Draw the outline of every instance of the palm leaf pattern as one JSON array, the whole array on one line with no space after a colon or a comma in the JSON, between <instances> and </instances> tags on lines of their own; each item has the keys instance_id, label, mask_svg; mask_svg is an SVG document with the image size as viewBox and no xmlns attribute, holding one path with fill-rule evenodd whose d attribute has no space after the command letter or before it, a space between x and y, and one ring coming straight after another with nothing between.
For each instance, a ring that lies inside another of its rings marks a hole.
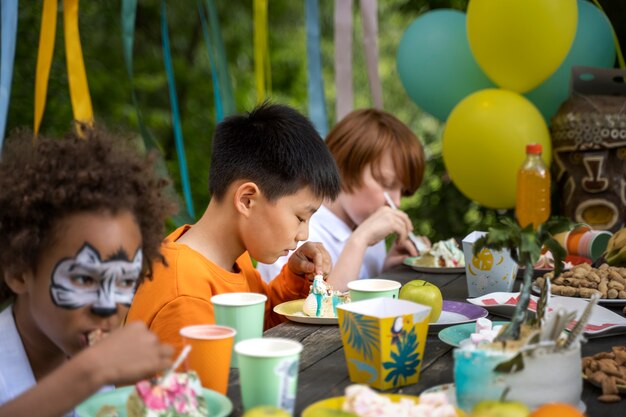
<instances>
[{"instance_id":1,"label":"palm leaf pattern","mask_svg":"<svg viewBox=\"0 0 626 417\"><path fill-rule=\"evenodd\" d=\"M378 351L377 338L378 323L376 319L369 319L363 315L354 313L356 314L347 314L344 318L344 322L347 334L348 334L348 342L355 350L363 355L366 360L371 360L373 356L374 350Z\"/></svg>"},{"instance_id":2,"label":"palm leaf pattern","mask_svg":"<svg viewBox=\"0 0 626 417\"><path fill-rule=\"evenodd\" d=\"M401 380L405 382L407 378L411 377L417 373L417 368L421 361L419 355L416 351L418 346L417 336L414 327L408 333L403 331L397 344L397 352L391 350L391 357L392 361L383 362L383 368L390 370L385 378L385 382L391 381L396 387Z\"/></svg>"}]
</instances>

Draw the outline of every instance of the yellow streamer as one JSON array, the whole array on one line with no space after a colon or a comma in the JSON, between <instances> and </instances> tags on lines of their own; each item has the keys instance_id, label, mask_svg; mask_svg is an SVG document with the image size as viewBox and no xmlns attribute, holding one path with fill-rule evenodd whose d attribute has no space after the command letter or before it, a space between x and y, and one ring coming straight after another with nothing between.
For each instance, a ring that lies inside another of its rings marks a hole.
<instances>
[{"instance_id":1,"label":"yellow streamer","mask_svg":"<svg viewBox=\"0 0 626 417\"><path fill-rule=\"evenodd\" d=\"M43 6L42 19L39 43L39 47L36 70L35 99L35 103L34 134L38 133L45 107L49 75L50 71L54 47L56 27L57 4L57 0L45 0Z\"/></svg>"},{"instance_id":2,"label":"yellow streamer","mask_svg":"<svg viewBox=\"0 0 626 417\"><path fill-rule=\"evenodd\" d=\"M615 31L611 22L611 28L615 45L615 47L617 55L619 65L621 69L626 69L626 65L619 41ZM593 2L602 12L606 14L599 1L597 0L593 0Z\"/></svg>"},{"instance_id":3,"label":"yellow streamer","mask_svg":"<svg viewBox=\"0 0 626 417\"><path fill-rule=\"evenodd\" d=\"M63 4L64 12L64 29L68 77L72 107L75 120L85 123L91 126L93 123L93 111L86 75L80 40L78 24L78 0L64 0Z\"/></svg>"},{"instance_id":4,"label":"yellow streamer","mask_svg":"<svg viewBox=\"0 0 626 417\"><path fill-rule=\"evenodd\" d=\"M269 56L268 37L268 0L254 0L254 61L257 96L257 101L261 102L265 100L267 96L271 94L271 69Z\"/></svg>"},{"instance_id":5,"label":"yellow streamer","mask_svg":"<svg viewBox=\"0 0 626 417\"><path fill-rule=\"evenodd\" d=\"M64 20L64 33L70 94L74 119L88 125L93 125L93 110L87 82L78 28L78 0L63 0ZM58 0L44 0L36 73L35 96L35 110L34 131L36 135L39 131L45 107L49 77L55 42L57 13L57 6Z\"/></svg>"}]
</instances>

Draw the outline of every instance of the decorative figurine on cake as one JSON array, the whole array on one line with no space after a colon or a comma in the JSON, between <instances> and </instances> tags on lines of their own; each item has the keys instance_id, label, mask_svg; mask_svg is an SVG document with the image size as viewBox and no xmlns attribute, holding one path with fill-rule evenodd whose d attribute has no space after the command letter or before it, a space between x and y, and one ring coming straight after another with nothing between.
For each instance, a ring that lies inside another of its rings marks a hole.
<instances>
[{"instance_id":1,"label":"decorative figurine on cake","mask_svg":"<svg viewBox=\"0 0 626 417\"><path fill-rule=\"evenodd\" d=\"M552 252L555 260L554 277L561 273L566 252L551 235L571 227L569 219L554 218L538 226L536 230L530 225L522 229L513 219L505 218L474 244L475 254L485 247L498 250L509 249L512 258L525 266L524 277L517 304L510 323L504 326L493 340L480 341L476 344L467 344L454 351L454 372L456 396L459 406L469 413L477 403L486 400L499 400L505 394L507 400L523 401L531 410L547 402L563 402L578 407L582 391L581 366L581 345L582 333L597 299L593 297L568 335L564 331L576 317L577 312L567 312L559 308L549 313L547 306L550 296L549 279L537 301L536 314L530 313L528 309L531 299L531 281L533 274L533 265L537 260L544 245Z\"/></svg>"},{"instance_id":2,"label":"decorative figurine on cake","mask_svg":"<svg viewBox=\"0 0 626 417\"><path fill-rule=\"evenodd\" d=\"M334 291L331 286L326 283L322 275L316 275L311 286L309 295L305 300L303 307L303 311L307 316L316 317L323 317L330 318L337 317L336 306L350 301L349 296L339 291Z\"/></svg>"}]
</instances>

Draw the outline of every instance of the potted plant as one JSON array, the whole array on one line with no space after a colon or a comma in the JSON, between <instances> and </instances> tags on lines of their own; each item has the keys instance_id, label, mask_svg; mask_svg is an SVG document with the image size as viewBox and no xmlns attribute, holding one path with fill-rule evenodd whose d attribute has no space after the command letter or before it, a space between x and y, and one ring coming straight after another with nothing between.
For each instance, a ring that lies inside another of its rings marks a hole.
<instances>
[{"instance_id":1,"label":"potted plant","mask_svg":"<svg viewBox=\"0 0 626 417\"><path fill-rule=\"evenodd\" d=\"M553 238L553 234L570 229L574 224L568 219L554 217L533 230L532 225L522 228L517 222L505 217L474 244L474 255L485 248L510 251L511 257L524 268L523 281L518 299L511 320L490 343L483 343L476 346L468 345L454 351L455 365L455 384L457 399L461 408L470 412L474 405L484 400L499 400L503 396L522 402L532 408L549 401L559 401L578 406L582 390L580 342L583 330L596 300L591 301L568 335L564 331L575 317L577 312L568 312L558 309L547 314L550 295L549 278L540 295L535 314L528 310L531 300L531 288L534 271L533 266L538 260L544 246L551 251L555 261L554 276L558 276L562 271L566 250Z\"/></svg>"}]
</instances>

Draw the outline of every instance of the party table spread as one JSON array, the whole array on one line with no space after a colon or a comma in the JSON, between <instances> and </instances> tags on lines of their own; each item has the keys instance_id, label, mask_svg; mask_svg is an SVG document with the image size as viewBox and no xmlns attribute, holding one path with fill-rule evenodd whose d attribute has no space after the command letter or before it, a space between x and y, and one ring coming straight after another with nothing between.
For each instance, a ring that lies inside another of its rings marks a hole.
<instances>
[{"instance_id":1,"label":"party table spread","mask_svg":"<svg viewBox=\"0 0 626 417\"><path fill-rule=\"evenodd\" d=\"M349 378L339 331L337 325L309 324L287 321L265 332L263 337L283 337L299 341L304 345L300 360L296 404L294 416L299 417L306 407L318 401L333 397L344 395L344 389L352 383ZM428 388L453 382L453 347L439 339L437 332L429 332L426 344L419 382L387 392L398 392L403 394L418 395ZM465 273L443 274L421 273L403 265L382 274L381 278L396 280L403 284L414 279L422 279L436 284L441 290L445 300L464 302L468 297ZM596 417L623 416L626 405L626 399L615 403L604 403L597 401L602 391L586 382L583 385L582 401L586 404L587 417ZM610 351L612 346L626 345L626 334L594 338L583 344L582 351L583 357L604 351ZM232 367L230 374L228 396L233 401L233 417L241 416L244 412L241 401L238 370ZM622 315L622 306L605 306ZM490 316L495 320L503 320L502 316ZM517 279L516 288L521 282Z\"/></svg>"}]
</instances>

